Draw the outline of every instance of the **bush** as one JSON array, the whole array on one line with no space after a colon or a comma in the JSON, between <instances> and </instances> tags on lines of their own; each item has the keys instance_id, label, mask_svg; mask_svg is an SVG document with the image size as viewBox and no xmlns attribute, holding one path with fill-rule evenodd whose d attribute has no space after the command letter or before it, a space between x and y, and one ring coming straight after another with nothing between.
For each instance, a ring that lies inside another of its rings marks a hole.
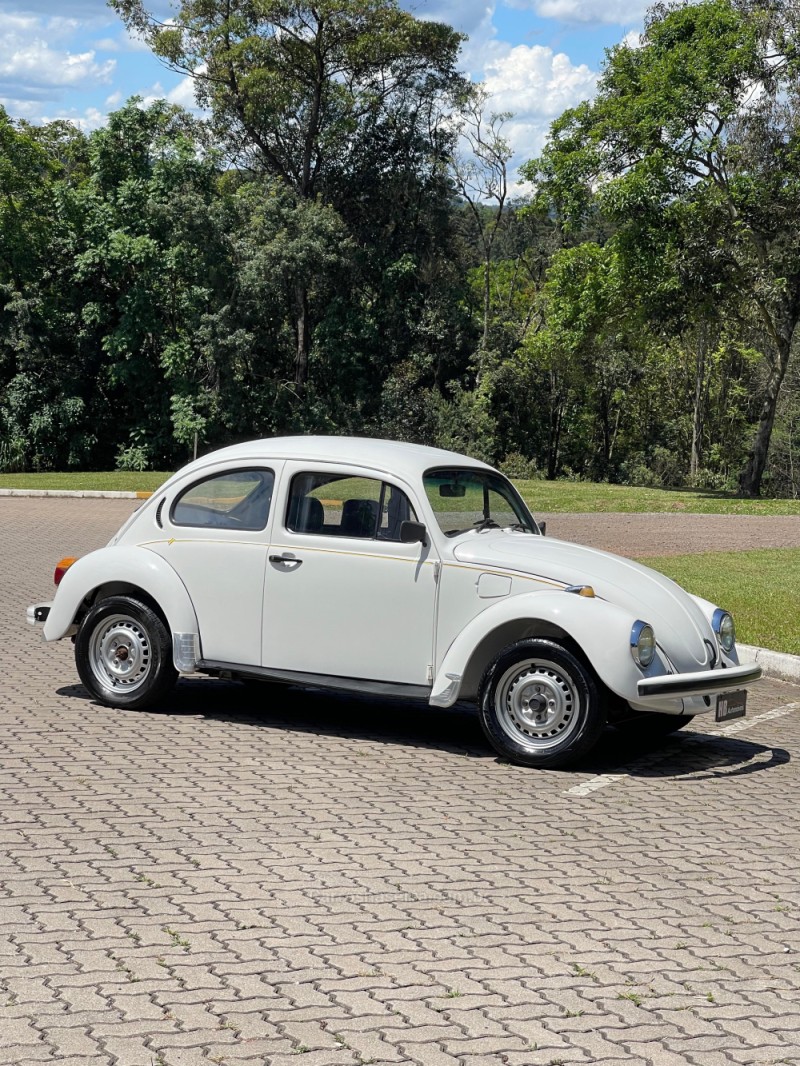
<instances>
[{"instance_id":1,"label":"bush","mask_svg":"<svg viewBox=\"0 0 800 1066\"><path fill-rule=\"evenodd\" d=\"M517 452L512 452L507 454L499 465L499 469L509 478L524 480L541 479L542 474L538 467L535 459L528 458Z\"/></svg>"}]
</instances>

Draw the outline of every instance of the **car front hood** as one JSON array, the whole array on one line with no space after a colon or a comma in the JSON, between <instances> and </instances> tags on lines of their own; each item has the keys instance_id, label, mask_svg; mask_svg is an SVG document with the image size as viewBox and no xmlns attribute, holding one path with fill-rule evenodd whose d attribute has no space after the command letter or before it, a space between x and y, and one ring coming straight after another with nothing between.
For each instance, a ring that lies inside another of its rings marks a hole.
<instances>
[{"instance_id":1,"label":"car front hood","mask_svg":"<svg viewBox=\"0 0 800 1066\"><path fill-rule=\"evenodd\" d=\"M710 666L716 655L716 639L709 622L699 605L685 590L665 576L634 561L592 548L547 537L491 530L466 534L454 548L454 557L461 562L511 571L570 586L591 585L596 595L628 611L636 617L652 625L659 645L681 672Z\"/></svg>"}]
</instances>

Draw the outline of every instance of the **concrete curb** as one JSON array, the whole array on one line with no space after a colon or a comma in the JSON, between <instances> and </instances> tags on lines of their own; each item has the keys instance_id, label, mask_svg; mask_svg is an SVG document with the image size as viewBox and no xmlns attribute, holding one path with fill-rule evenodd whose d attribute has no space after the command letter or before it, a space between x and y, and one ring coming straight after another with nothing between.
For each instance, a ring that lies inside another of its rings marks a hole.
<instances>
[{"instance_id":1,"label":"concrete curb","mask_svg":"<svg viewBox=\"0 0 800 1066\"><path fill-rule=\"evenodd\" d=\"M741 661L754 661L761 665L764 675L798 684L800 680L800 656L780 652L744 644L736 644Z\"/></svg>"},{"instance_id":2,"label":"concrete curb","mask_svg":"<svg viewBox=\"0 0 800 1066\"><path fill-rule=\"evenodd\" d=\"M0 497L66 498L94 498L117 499L147 499L153 496L153 492L137 491L85 490L51 490L29 489L13 489L0 488Z\"/></svg>"}]
</instances>

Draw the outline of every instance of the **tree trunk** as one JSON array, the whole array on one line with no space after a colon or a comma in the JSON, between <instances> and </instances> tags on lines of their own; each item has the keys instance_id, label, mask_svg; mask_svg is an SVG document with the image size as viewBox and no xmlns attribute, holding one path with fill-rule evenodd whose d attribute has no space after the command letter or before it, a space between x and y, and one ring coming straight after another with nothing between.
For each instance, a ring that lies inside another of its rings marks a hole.
<instances>
[{"instance_id":1,"label":"tree trunk","mask_svg":"<svg viewBox=\"0 0 800 1066\"><path fill-rule=\"evenodd\" d=\"M791 349L794 330L788 330L780 335L780 343L776 360L771 366L761 410L758 428L745 465L739 476L739 488L742 495L749 496L760 496L762 480L766 464L781 386L787 369Z\"/></svg>"},{"instance_id":2,"label":"tree trunk","mask_svg":"<svg viewBox=\"0 0 800 1066\"><path fill-rule=\"evenodd\" d=\"M484 264L484 306L483 339L483 348L485 352L488 342L489 326L491 307L491 265L490 252L487 252L487 257Z\"/></svg>"},{"instance_id":3,"label":"tree trunk","mask_svg":"<svg viewBox=\"0 0 800 1066\"><path fill-rule=\"evenodd\" d=\"M547 480L553 480L557 477L563 409L563 399L553 375L551 373L551 388L547 464Z\"/></svg>"},{"instance_id":4,"label":"tree trunk","mask_svg":"<svg viewBox=\"0 0 800 1066\"><path fill-rule=\"evenodd\" d=\"M706 362L706 344L704 338L698 338L696 354L695 387L692 426L692 439L690 465L690 475L695 476L702 467L703 453L704 404L705 392Z\"/></svg>"},{"instance_id":5,"label":"tree trunk","mask_svg":"<svg viewBox=\"0 0 800 1066\"><path fill-rule=\"evenodd\" d=\"M308 304L308 292L306 287L302 282L298 282L295 287L296 319L296 348L295 371L295 383L298 393L302 393L308 381L308 370L311 334Z\"/></svg>"}]
</instances>

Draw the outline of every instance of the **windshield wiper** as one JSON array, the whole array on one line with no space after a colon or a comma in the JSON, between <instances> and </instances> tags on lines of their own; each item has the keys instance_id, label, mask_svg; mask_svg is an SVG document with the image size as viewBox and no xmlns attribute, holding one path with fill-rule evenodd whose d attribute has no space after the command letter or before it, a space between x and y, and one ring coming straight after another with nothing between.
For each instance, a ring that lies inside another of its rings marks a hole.
<instances>
[{"instance_id":1,"label":"windshield wiper","mask_svg":"<svg viewBox=\"0 0 800 1066\"><path fill-rule=\"evenodd\" d=\"M499 524L490 517L485 517L473 523L473 528L479 531L481 531L492 528L500 528Z\"/></svg>"},{"instance_id":2,"label":"windshield wiper","mask_svg":"<svg viewBox=\"0 0 800 1066\"><path fill-rule=\"evenodd\" d=\"M515 531L531 533L532 531L530 528L522 524L523 523L516 522L507 527L509 530Z\"/></svg>"}]
</instances>

